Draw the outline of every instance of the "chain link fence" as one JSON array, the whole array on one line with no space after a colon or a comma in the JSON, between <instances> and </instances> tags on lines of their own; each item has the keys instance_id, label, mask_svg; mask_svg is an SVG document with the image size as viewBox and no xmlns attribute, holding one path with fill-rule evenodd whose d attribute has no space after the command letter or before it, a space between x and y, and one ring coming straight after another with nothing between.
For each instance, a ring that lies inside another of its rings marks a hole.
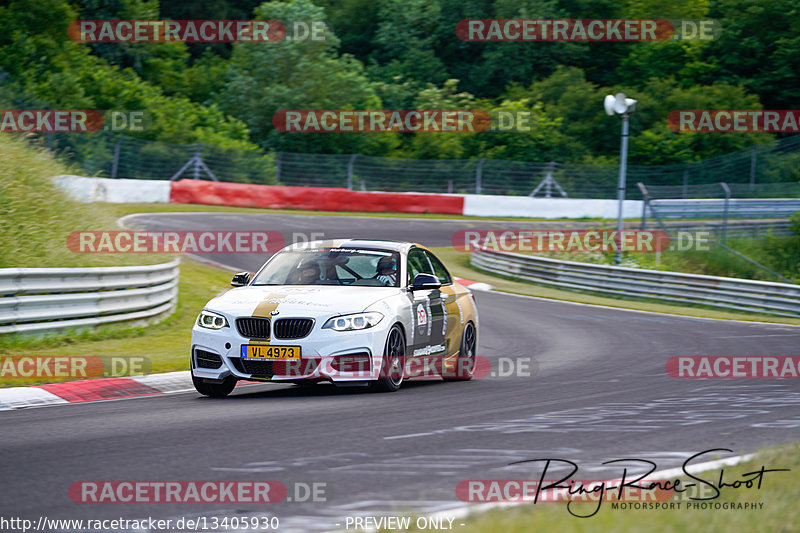
<instances>
[{"instance_id":1,"label":"chain link fence","mask_svg":"<svg viewBox=\"0 0 800 533\"><path fill-rule=\"evenodd\" d=\"M230 149L200 143L187 145L148 140L101 131L93 133L49 133L37 135L45 146L79 165L86 175L119 178L170 180L187 178L249 183L334 187L374 191L400 191L581 198L615 198L619 166L481 159L443 160L421 160L349 154L313 154ZM626 198L643 199L638 182L646 185L651 198L717 198L727 195L718 182L725 182L730 190L729 197L800 197L800 134L694 163L670 165L628 165ZM32 98L7 74L0 70L0 109L49 109L44 103Z\"/></svg>"}]
</instances>

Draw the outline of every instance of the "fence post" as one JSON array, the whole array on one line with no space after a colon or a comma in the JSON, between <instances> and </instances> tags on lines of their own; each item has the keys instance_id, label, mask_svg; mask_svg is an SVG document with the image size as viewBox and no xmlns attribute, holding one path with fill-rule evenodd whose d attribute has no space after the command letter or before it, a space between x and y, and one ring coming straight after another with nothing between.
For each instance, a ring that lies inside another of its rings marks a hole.
<instances>
[{"instance_id":1,"label":"fence post","mask_svg":"<svg viewBox=\"0 0 800 533\"><path fill-rule=\"evenodd\" d=\"M637 186L639 189L643 197L643 208L642 212L640 230L645 230L646 228L647 211L649 198L648 197L648 192L646 188L642 182L637 182Z\"/></svg>"},{"instance_id":2,"label":"fence post","mask_svg":"<svg viewBox=\"0 0 800 533\"><path fill-rule=\"evenodd\" d=\"M485 161L485 158L481 158L478 163L476 170L476 177L475 194L482 194L482 171L483 165Z\"/></svg>"},{"instance_id":3,"label":"fence post","mask_svg":"<svg viewBox=\"0 0 800 533\"><path fill-rule=\"evenodd\" d=\"M358 154L353 154L350 158L348 162L347 169L347 190L353 190L353 169L355 160Z\"/></svg>"},{"instance_id":4,"label":"fence post","mask_svg":"<svg viewBox=\"0 0 800 533\"><path fill-rule=\"evenodd\" d=\"M725 244L726 242L728 223L728 218L729 204L731 193L729 186L725 182L721 182L720 185L723 189L725 193L725 200L723 214L723 226L722 243Z\"/></svg>"},{"instance_id":5,"label":"fence post","mask_svg":"<svg viewBox=\"0 0 800 533\"><path fill-rule=\"evenodd\" d=\"M688 197L688 181L689 177L688 168L684 168L683 179L683 186L682 195L683 199L687 199Z\"/></svg>"},{"instance_id":6,"label":"fence post","mask_svg":"<svg viewBox=\"0 0 800 533\"><path fill-rule=\"evenodd\" d=\"M280 185L281 175L281 158L282 154L281 152L277 152L275 162L276 166L275 185Z\"/></svg>"},{"instance_id":7,"label":"fence post","mask_svg":"<svg viewBox=\"0 0 800 533\"><path fill-rule=\"evenodd\" d=\"M202 143L198 142L196 146L195 154L194 159L195 159L193 167L193 180L199 180L200 168L199 162L202 158Z\"/></svg>"},{"instance_id":8,"label":"fence post","mask_svg":"<svg viewBox=\"0 0 800 533\"><path fill-rule=\"evenodd\" d=\"M452 194L453 192L453 181L454 180L450 179L448 181L448 193Z\"/></svg>"},{"instance_id":9,"label":"fence post","mask_svg":"<svg viewBox=\"0 0 800 533\"><path fill-rule=\"evenodd\" d=\"M115 143L114 152L112 163L111 173L110 178L117 178L120 153L120 146L122 138L121 136L118 136Z\"/></svg>"},{"instance_id":10,"label":"fence post","mask_svg":"<svg viewBox=\"0 0 800 533\"><path fill-rule=\"evenodd\" d=\"M757 148L758 147L754 146L751 154L750 177L750 190L753 191L755 186L756 163L757 161Z\"/></svg>"}]
</instances>

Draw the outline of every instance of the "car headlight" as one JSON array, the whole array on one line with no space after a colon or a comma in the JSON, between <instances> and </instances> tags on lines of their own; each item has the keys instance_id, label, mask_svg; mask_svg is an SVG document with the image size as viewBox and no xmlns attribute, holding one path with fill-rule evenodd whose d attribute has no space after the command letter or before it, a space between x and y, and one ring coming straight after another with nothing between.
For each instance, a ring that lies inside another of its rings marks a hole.
<instances>
[{"instance_id":1,"label":"car headlight","mask_svg":"<svg viewBox=\"0 0 800 533\"><path fill-rule=\"evenodd\" d=\"M197 320L197 325L204 328L217 330L224 327L228 327L228 323L225 317L219 314L204 309L200 314Z\"/></svg>"},{"instance_id":2,"label":"car headlight","mask_svg":"<svg viewBox=\"0 0 800 533\"><path fill-rule=\"evenodd\" d=\"M366 312L333 317L324 324L323 329L332 329L336 331L344 331L363 330L377 325L382 319L383 315L378 312Z\"/></svg>"}]
</instances>

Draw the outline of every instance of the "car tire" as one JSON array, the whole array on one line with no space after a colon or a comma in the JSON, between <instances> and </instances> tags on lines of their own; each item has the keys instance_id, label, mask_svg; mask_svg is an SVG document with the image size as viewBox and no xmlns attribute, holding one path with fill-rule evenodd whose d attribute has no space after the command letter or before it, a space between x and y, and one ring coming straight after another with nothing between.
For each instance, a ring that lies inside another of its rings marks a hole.
<instances>
[{"instance_id":1,"label":"car tire","mask_svg":"<svg viewBox=\"0 0 800 533\"><path fill-rule=\"evenodd\" d=\"M202 378L198 378L192 375L192 380L195 388L200 394L211 397L220 398L228 396L232 392L235 387L237 379L229 376L220 383L211 383L205 382Z\"/></svg>"},{"instance_id":2,"label":"car tire","mask_svg":"<svg viewBox=\"0 0 800 533\"><path fill-rule=\"evenodd\" d=\"M401 329L396 323L390 330L388 335L383 354L382 362L379 379L373 383L374 390L381 392L395 392L401 387L404 376L406 349L406 345L405 338Z\"/></svg>"},{"instance_id":3,"label":"car tire","mask_svg":"<svg viewBox=\"0 0 800 533\"><path fill-rule=\"evenodd\" d=\"M456 371L454 376L443 376L444 381L464 381L471 380L473 376L476 362L477 338L476 328L472 322L468 322L465 326L463 331L459 355L456 361Z\"/></svg>"}]
</instances>

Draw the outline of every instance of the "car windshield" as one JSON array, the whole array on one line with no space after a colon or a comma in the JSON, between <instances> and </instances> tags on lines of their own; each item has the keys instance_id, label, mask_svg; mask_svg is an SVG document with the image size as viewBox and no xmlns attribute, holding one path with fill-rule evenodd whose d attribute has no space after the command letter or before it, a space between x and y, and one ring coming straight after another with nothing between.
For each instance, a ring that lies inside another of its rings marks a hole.
<instances>
[{"instance_id":1,"label":"car windshield","mask_svg":"<svg viewBox=\"0 0 800 533\"><path fill-rule=\"evenodd\" d=\"M400 262L398 252L364 249L332 248L313 248L279 252L267 264L253 281L252 285L341 285L391 287L399 287L398 269Z\"/></svg>"}]
</instances>

